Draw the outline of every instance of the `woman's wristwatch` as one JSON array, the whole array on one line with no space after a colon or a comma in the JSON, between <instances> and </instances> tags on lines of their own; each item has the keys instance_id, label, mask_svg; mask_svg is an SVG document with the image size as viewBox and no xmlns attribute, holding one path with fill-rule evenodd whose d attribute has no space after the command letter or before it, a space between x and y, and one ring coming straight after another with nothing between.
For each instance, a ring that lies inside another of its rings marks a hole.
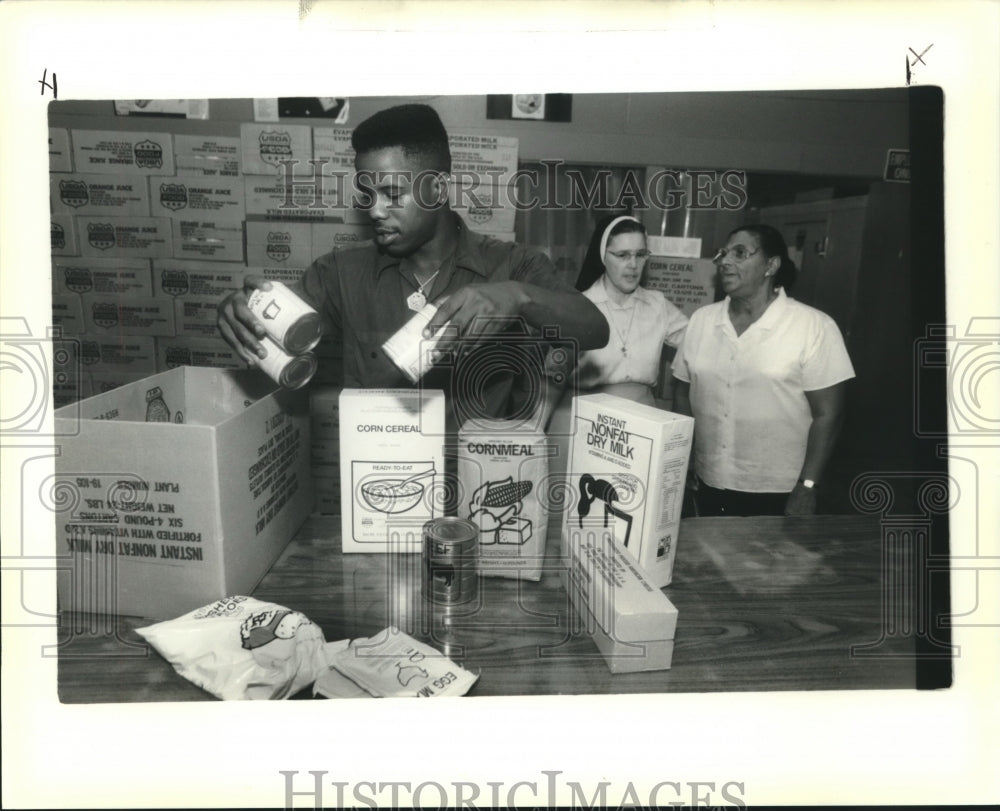
<instances>
[{"instance_id":1,"label":"woman's wristwatch","mask_svg":"<svg viewBox=\"0 0 1000 811\"><path fill-rule=\"evenodd\" d=\"M813 489L817 487L817 483L811 479L802 479L798 479L798 483L807 489Z\"/></svg>"}]
</instances>

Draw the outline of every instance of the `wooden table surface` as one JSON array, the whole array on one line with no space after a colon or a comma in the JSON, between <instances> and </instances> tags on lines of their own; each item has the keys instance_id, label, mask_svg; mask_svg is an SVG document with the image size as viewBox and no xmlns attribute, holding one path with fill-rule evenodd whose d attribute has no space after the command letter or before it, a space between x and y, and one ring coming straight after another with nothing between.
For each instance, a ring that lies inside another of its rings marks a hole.
<instances>
[{"instance_id":1,"label":"wooden table surface","mask_svg":"<svg viewBox=\"0 0 1000 811\"><path fill-rule=\"evenodd\" d=\"M797 518L701 518L682 521L673 583L664 590L679 611L671 670L612 675L571 609L558 572L557 536L550 527L546 570L540 583L484 577L477 612L445 618L425 610L419 596L419 555L341 554L339 517L311 515L253 595L298 610L322 627L328 641L371 636L391 623L443 650L457 662L481 676L468 695L517 695L902 688L916 686L912 640L904 636L884 638L887 585L895 573L885 573L879 520L866 516L821 516ZM180 676L134 632L151 621L134 618L70 614L63 616L58 679L60 700L67 703L212 700L209 695ZM893 593L891 616L908 616L907 593ZM878 644L879 656L852 656L852 647Z\"/></svg>"}]
</instances>

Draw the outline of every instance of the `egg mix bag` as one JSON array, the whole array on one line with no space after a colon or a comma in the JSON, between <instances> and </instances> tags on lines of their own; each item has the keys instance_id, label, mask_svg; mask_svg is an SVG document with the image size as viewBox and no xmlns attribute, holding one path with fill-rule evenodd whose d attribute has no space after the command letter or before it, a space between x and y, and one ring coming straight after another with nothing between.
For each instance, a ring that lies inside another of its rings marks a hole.
<instances>
[{"instance_id":1,"label":"egg mix bag","mask_svg":"<svg viewBox=\"0 0 1000 811\"><path fill-rule=\"evenodd\" d=\"M314 694L334 698L367 696L382 697L436 697L465 695L479 677L457 665L437 650L390 626L371 638L354 639L349 645L331 653L329 670L316 679Z\"/></svg>"}]
</instances>

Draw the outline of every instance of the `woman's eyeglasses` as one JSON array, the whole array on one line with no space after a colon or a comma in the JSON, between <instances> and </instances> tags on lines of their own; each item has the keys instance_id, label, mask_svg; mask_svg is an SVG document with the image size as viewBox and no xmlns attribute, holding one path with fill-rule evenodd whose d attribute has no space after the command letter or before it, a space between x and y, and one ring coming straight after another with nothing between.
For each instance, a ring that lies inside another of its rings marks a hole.
<instances>
[{"instance_id":1,"label":"woman's eyeglasses","mask_svg":"<svg viewBox=\"0 0 1000 811\"><path fill-rule=\"evenodd\" d=\"M627 261L631 259L642 261L647 260L651 253L647 250L640 250L638 251L608 251L609 255L620 261Z\"/></svg>"},{"instance_id":2,"label":"woman's eyeglasses","mask_svg":"<svg viewBox=\"0 0 1000 811\"><path fill-rule=\"evenodd\" d=\"M742 261L760 252L760 248L752 251L748 250L747 247L741 244L737 244L731 248L722 248L718 249L712 261L717 263L723 260L727 255L731 255L734 260L738 261Z\"/></svg>"}]
</instances>

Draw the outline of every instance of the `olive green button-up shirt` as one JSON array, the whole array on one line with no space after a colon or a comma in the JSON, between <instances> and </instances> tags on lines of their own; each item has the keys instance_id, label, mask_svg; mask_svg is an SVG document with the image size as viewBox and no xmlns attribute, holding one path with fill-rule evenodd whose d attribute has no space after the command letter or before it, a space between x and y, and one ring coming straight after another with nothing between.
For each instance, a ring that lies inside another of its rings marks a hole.
<instances>
[{"instance_id":1,"label":"olive green button-up shirt","mask_svg":"<svg viewBox=\"0 0 1000 811\"><path fill-rule=\"evenodd\" d=\"M381 349L383 344L413 316L406 299L420 287L409 270L402 270L399 259L380 253L373 242L337 250L320 257L304 272L301 287L304 297L324 316L326 334L343 343L344 387L359 388L409 388L414 386ZM521 416L544 391L544 356L546 348L537 333L513 321L502 334L466 343L458 354L446 356L416 385L444 390L448 396L450 424L456 417L459 425L469 417ZM543 253L470 231L455 214L459 236L456 250L424 292L428 302L453 293L468 285L513 280L559 290L571 289L558 276L551 262Z\"/></svg>"}]
</instances>

